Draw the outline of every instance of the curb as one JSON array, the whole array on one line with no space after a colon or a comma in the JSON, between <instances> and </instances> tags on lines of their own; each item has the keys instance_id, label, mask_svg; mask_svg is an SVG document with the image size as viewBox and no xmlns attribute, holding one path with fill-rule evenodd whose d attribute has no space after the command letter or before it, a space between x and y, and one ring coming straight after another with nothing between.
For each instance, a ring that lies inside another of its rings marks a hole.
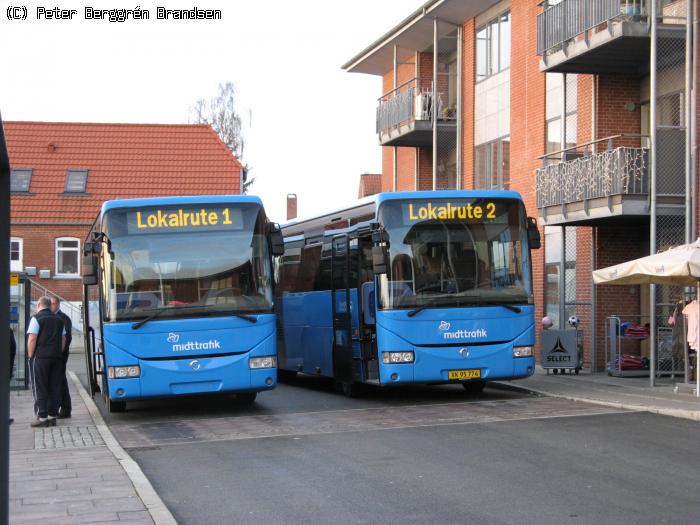
<instances>
[{"instance_id":1,"label":"curb","mask_svg":"<svg viewBox=\"0 0 700 525\"><path fill-rule=\"evenodd\" d=\"M700 421L700 411L696 411L680 409L661 408L657 407L641 405L636 405L619 402L606 401L562 394L557 394L519 385L513 385L496 382L491 382L490 385L499 389L517 391L545 396L565 399L573 401L593 404L638 412L643 411L655 414L692 420L695 421Z\"/></svg>"},{"instance_id":2,"label":"curb","mask_svg":"<svg viewBox=\"0 0 700 525\"><path fill-rule=\"evenodd\" d=\"M104 442L129 477L138 495L144 504L150 515L156 525L177 525L177 522L155 490L139 466L120 445L109 429L93 400L84 387L74 372L69 370L67 372L76 387L92 418Z\"/></svg>"}]
</instances>

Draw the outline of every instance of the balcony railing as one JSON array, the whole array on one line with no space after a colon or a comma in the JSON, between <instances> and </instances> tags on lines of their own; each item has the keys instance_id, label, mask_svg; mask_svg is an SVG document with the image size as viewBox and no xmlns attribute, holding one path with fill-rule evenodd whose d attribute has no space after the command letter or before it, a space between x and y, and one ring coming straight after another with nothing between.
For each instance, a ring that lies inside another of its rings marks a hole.
<instances>
[{"instance_id":1,"label":"balcony railing","mask_svg":"<svg viewBox=\"0 0 700 525\"><path fill-rule=\"evenodd\" d=\"M536 171L536 195L538 209L570 203L619 195L646 195L649 191L648 166L648 147L642 147L646 138L637 136L640 146L627 146L611 147L615 140L630 142L630 136L617 135L578 146L544 157L545 162L551 161L552 155L563 155L564 160L544 166ZM603 142L608 142L608 150L596 152L594 147ZM582 147L586 147L590 151L576 152ZM576 157L567 161L567 154Z\"/></svg>"},{"instance_id":2,"label":"balcony railing","mask_svg":"<svg viewBox=\"0 0 700 525\"><path fill-rule=\"evenodd\" d=\"M380 135L394 129L398 129L403 125L415 121L432 121L434 106L437 106L437 116L439 121L456 121L456 112L454 107L450 106L444 102L445 96L442 92L438 92L436 105L432 87L432 80L413 78L387 93L379 99L376 114L376 132Z\"/></svg>"},{"instance_id":3,"label":"balcony railing","mask_svg":"<svg viewBox=\"0 0 700 525\"><path fill-rule=\"evenodd\" d=\"M648 19L650 0L564 0L554 5L544 2L544 11L537 16L537 54L542 55L562 49L565 43L581 35L587 35L589 31L595 31L599 29L610 29L610 24L615 21L634 21L647 23ZM662 24L685 24L686 0L655 0L657 5L658 21Z\"/></svg>"}]
</instances>

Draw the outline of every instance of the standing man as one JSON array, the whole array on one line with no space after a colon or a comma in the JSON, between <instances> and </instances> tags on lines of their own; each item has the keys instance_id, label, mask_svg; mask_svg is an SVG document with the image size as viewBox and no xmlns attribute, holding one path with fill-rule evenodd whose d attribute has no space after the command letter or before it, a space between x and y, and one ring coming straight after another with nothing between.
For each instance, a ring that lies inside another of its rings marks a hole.
<instances>
[{"instance_id":1,"label":"standing man","mask_svg":"<svg viewBox=\"0 0 700 525\"><path fill-rule=\"evenodd\" d=\"M63 320L51 312L51 301L48 297L44 296L39 299L37 307L38 313L31 319L28 329L27 354L30 361L30 367L37 420L31 423L31 427L44 427L55 426L60 401L61 389L62 351L65 345L65 332Z\"/></svg>"},{"instance_id":2,"label":"standing man","mask_svg":"<svg viewBox=\"0 0 700 525\"><path fill-rule=\"evenodd\" d=\"M58 418L70 418L72 409L71 399L66 376L66 368L69 355L69 349L72 339L72 322L69 316L60 310L60 299L56 297L51 297L51 311L63 321L65 330L65 344L63 350L63 355L62 360L63 366L62 370L61 393Z\"/></svg>"}]
</instances>

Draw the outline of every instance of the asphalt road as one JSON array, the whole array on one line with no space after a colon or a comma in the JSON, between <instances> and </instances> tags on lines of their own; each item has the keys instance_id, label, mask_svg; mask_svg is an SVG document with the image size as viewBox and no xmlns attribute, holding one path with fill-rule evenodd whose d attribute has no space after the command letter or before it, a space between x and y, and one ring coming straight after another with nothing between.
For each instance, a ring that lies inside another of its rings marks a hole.
<instances>
[{"instance_id":1,"label":"asphalt road","mask_svg":"<svg viewBox=\"0 0 700 525\"><path fill-rule=\"evenodd\" d=\"M240 407L232 397L198 397L130 404L126 414L107 414L99 397L95 398L113 433L141 467L179 522L186 524L256 523L350 523L605 524L700 524L700 450L700 425L690 421L642 413L623 412L597 406L488 388L480 397L468 397L459 386L388 389L368 388L360 399L348 399L334 392L330 382L302 377L259 396L254 407ZM79 360L71 358L74 371L82 371Z\"/></svg>"}]
</instances>

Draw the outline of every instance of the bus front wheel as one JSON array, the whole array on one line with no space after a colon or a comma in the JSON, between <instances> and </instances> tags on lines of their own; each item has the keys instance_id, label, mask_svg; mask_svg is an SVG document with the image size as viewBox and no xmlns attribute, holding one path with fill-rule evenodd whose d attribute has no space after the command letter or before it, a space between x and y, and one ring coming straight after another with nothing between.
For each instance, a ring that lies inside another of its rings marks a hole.
<instances>
[{"instance_id":1,"label":"bus front wheel","mask_svg":"<svg viewBox=\"0 0 700 525\"><path fill-rule=\"evenodd\" d=\"M236 394L236 399L242 404L246 406L252 405L255 401L257 396L257 392L245 392L243 393Z\"/></svg>"},{"instance_id":2,"label":"bus front wheel","mask_svg":"<svg viewBox=\"0 0 700 525\"><path fill-rule=\"evenodd\" d=\"M486 385L486 381L482 380L475 380L473 381L463 382L462 385L466 392L473 395L478 394L482 392Z\"/></svg>"}]
</instances>

